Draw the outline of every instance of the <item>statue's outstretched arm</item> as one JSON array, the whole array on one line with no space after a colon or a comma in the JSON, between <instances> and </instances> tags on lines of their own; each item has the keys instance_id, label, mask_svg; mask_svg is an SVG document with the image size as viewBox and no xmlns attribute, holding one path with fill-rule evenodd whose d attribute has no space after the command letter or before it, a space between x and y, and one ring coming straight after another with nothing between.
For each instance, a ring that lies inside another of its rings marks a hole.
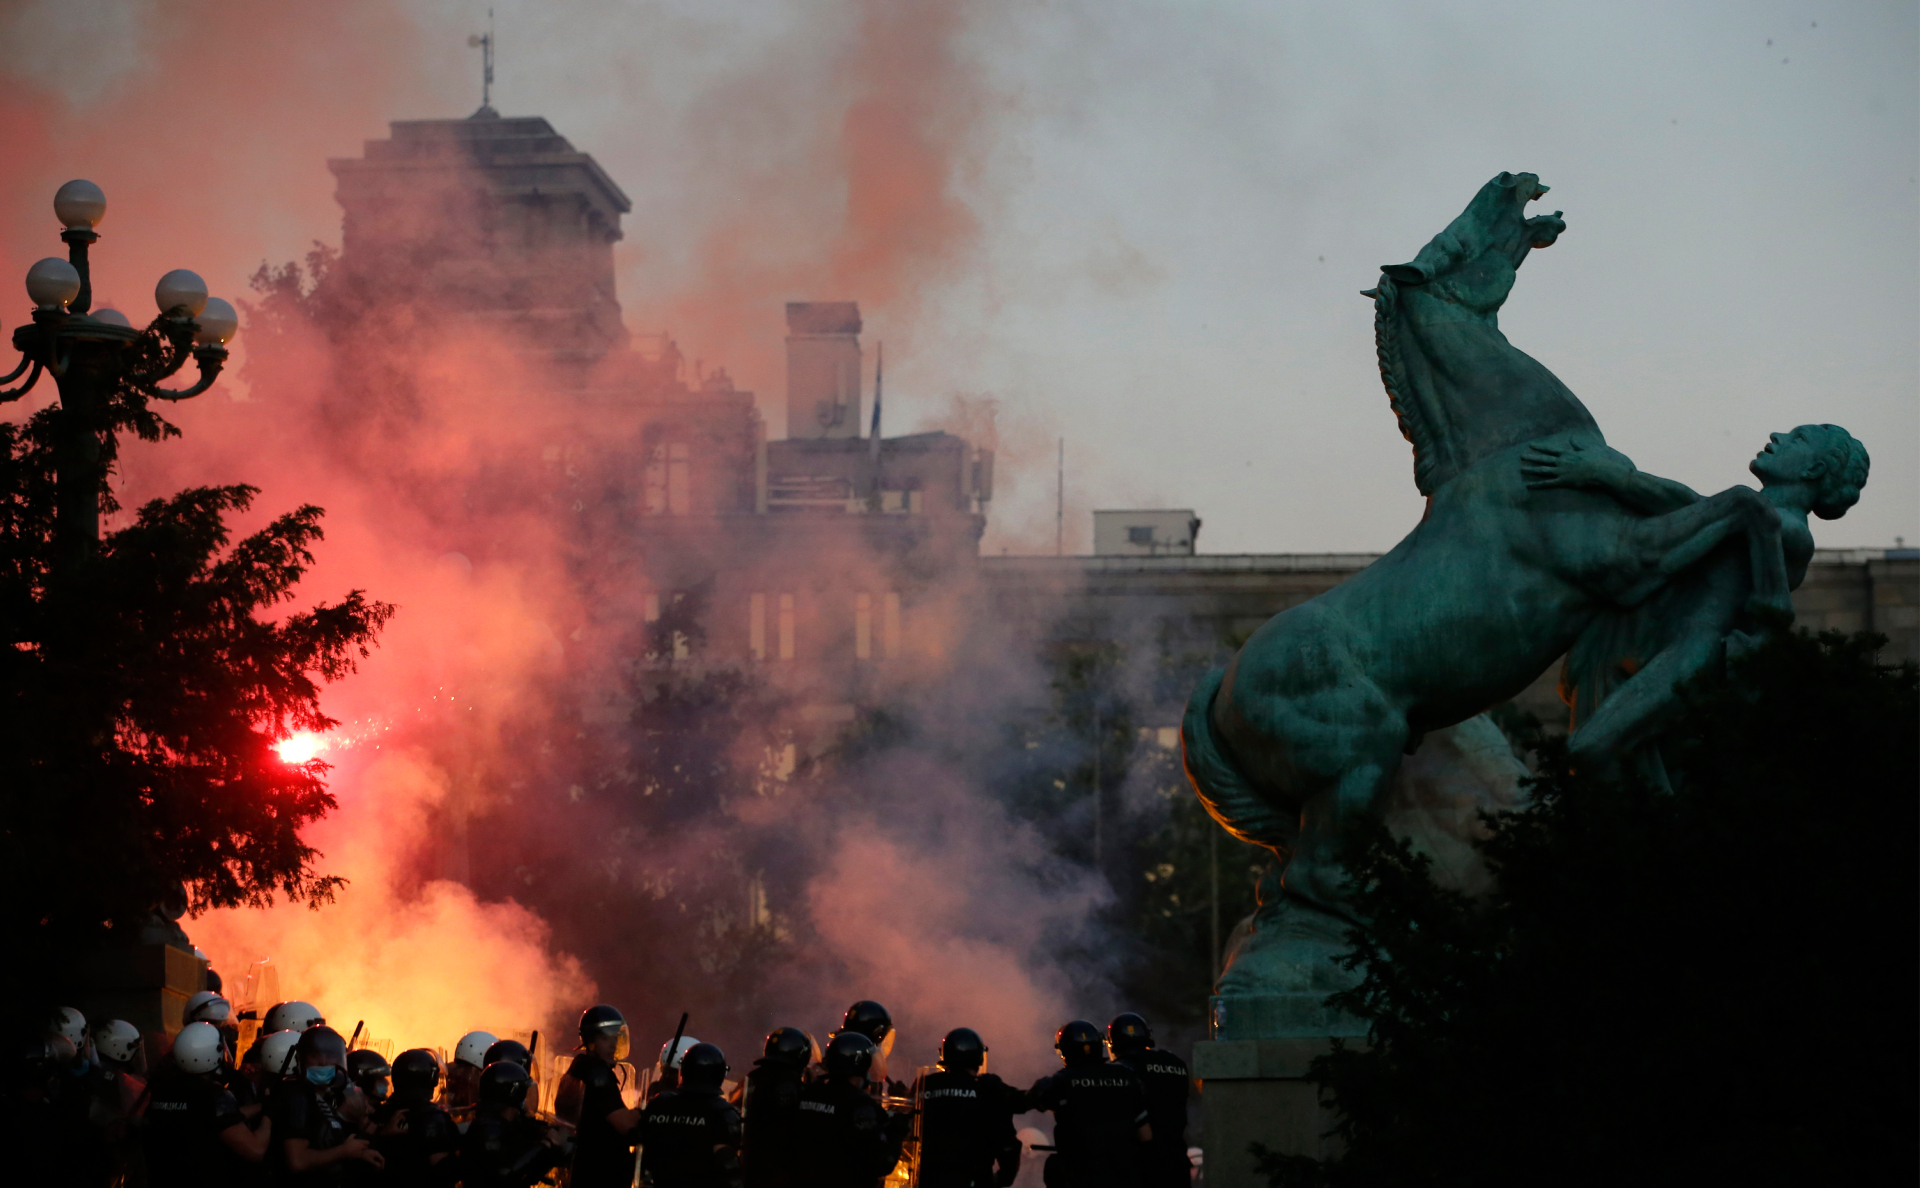
<instances>
[{"instance_id":1,"label":"statue's outstretched arm","mask_svg":"<svg viewBox=\"0 0 1920 1188\"><path fill-rule=\"evenodd\" d=\"M1698 503L1703 497L1682 483L1641 472L1622 454L1607 447L1585 448L1578 443L1563 440L1531 443L1521 461L1522 474L1529 489L1582 488L1602 491L1648 516L1664 515Z\"/></svg>"}]
</instances>

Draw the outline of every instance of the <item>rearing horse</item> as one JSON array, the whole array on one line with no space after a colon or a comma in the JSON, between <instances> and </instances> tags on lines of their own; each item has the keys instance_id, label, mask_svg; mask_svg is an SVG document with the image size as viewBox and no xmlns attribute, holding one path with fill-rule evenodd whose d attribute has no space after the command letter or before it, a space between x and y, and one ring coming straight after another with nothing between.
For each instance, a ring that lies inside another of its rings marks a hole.
<instances>
[{"instance_id":1,"label":"rearing horse","mask_svg":"<svg viewBox=\"0 0 1920 1188\"><path fill-rule=\"evenodd\" d=\"M1386 267L1373 297L1380 372L1402 432L1414 448L1416 486L1429 500L1423 520L1391 552L1331 591L1273 617L1254 634L1224 670L1209 674L1190 700L1182 728L1188 774L1208 810L1233 834L1286 857L1282 881L1289 893L1345 915L1345 875L1334 858L1341 829L1351 818L1379 812L1398 763L1428 732L1458 723L1518 694L1569 649L1602 609L1636 605L1658 586L1660 569L1622 563L1647 519L1601 491L1528 488L1520 464L1529 442L1551 441L1559 449L1605 451L1604 437L1587 409L1546 367L1513 346L1498 329L1497 316L1529 251L1553 244L1566 227L1559 214L1528 218L1524 207L1548 190L1534 174L1501 174L1481 188L1466 210L1408 264ZM1718 540L1762 514L1740 487L1706 502L1694 519L1714 522Z\"/></svg>"}]
</instances>

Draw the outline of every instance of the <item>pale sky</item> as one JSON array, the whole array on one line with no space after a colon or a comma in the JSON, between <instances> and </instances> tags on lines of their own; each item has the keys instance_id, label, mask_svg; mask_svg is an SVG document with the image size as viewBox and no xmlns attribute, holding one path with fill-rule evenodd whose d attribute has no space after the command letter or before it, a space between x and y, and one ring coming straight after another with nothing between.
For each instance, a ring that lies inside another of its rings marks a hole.
<instances>
[{"instance_id":1,"label":"pale sky","mask_svg":"<svg viewBox=\"0 0 1920 1188\"><path fill-rule=\"evenodd\" d=\"M734 360L682 335L686 353L724 363L775 412L781 301L861 299L871 341L888 339L888 431L937 422L951 392L993 395L1002 402L1003 462L988 550L1052 550L1054 435L1067 436L1069 540L1085 547L1092 507L1191 506L1201 515L1203 552L1361 551L1389 548L1419 516L1407 446L1398 438L1374 369L1368 288L1379 265L1410 259L1499 170L1538 172L1570 229L1522 270L1502 327L1582 396L1613 444L1646 469L1712 492L1738 481L1767 432L1814 420L1841 423L1866 443L1875 463L1862 503L1841 522L1814 524L1823 547L1920 542L1920 38L1913 3L1289 3L1080 0L960 5L959 55L980 70L979 103L958 184L980 225L980 238L918 290L917 318L859 292L770 291L742 304L767 354ZM619 254L622 297L634 330L658 329L697 268L693 252L729 193L780 162L766 147L819 103L821 120L838 118L826 95L860 0L495 0L500 51L494 104L508 114L543 114L635 198ZM478 0L390 0L409 45L403 81L360 79L356 60L329 61L301 108L335 155L350 155L389 118L460 116L477 105L477 56L464 42L486 19ZM140 74L141 45L128 22L79 29L116 5L25 4L22 28L89 58L62 84L83 111L93 93L182 83ZM300 161L259 170L263 194L299 191L229 234L243 263L294 257L311 238L339 241L321 153L302 145ZM225 109L190 131L216 139L248 113ZM18 48L7 70L39 76L51 69ZM366 18L369 47L392 32Z\"/></svg>"}]
</instances>

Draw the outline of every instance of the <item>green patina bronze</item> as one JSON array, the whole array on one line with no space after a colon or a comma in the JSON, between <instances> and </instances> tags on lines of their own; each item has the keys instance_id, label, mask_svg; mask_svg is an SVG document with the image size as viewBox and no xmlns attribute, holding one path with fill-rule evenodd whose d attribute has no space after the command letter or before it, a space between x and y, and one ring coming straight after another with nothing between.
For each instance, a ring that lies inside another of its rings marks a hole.
<instances>
[{"instance_id":1,"label":"green patina bronze","mask_svg":"<svg viewBox=\"0 0 1920 1188\"><path fill-rule=\"evenodd\" d=\"M1182 729L1188 773L1207 809L1233 834L1276 851L1282 872L1217 987L1216 1036L1340 1034L1316 1003L1352 977L1332 966L1350 915L1337 849L1346 825L1361 817L1389 818L1404 763L1425 741L1480 753L1491 726L1481 712L1515 696L1564 655L1577 728L1571 740L1576 761L1665 780L1654 741L1675 705L1674 685L1749 643L1770 609L1792 613L1788 599L1812 555L1807 513L1836 517L1855 502L1866 479L1867 453L1843 429L1814 425L1775 435L1750 466L1763 485L1703 497L1677 483L1644 475L1608 445L1588 409L1544 366L1509 343L1496 321L1523 262L1566 230L1560 214L1527 218L1525 207L1548 190L1533 174L1500 174L1408 264L1387 267L1373 291L1380 373L1402 432L1414 448L1414 481L1429 503L1421 523L1386 556L1330 592L1272 618L1192 695ZM1520 777L1517 767L1498 778L1469 780L1469 794L1496 808Z\"/></svg>"}]
</instances>

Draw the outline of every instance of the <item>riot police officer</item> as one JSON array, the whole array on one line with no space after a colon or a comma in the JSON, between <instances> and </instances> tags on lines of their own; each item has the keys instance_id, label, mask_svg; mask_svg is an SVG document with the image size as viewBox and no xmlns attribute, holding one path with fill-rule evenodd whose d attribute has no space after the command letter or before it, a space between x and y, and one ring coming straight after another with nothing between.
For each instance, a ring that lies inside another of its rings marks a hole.
<instances>
[{"instance_id":1,"label":"riot police officer","mask_svg":"<svg viewBox=\"0 0 1920 1188\"><path fill-rule=\"evenodd\" d=\"M1142 1177L1146 1188L1186 1188L1191 1182L1191 1163L1187 1154L1185 1134L1191 1079L1187 1063L1173 1053L1156 1048L1148 1024L1140 1015L1129 1012L1112 1019L1106 1032L1113 1060L1132 1069L1142 1082L1147 1094L1153 1153Z\"/></svg>"},{"instance_id":2,"label":"riot police officer","mask_svg":"<svg viewBox=\"0 0 1920 1188\"><path fill-rule=\"evenodd\" d=\"M143 1132L149 1188L199 1188L233 1184L239 1179L242 1163L258 1164L266 1154L271 1138L271 1122L263 1119L258 1130L250 1129L230 1091L223 1084L224 1045L216 1024L195 1021L182 1029L149 1087Z\"/></svg>"},{"instance_id":3,"label":"riot police officer","mask_svg":"<svg viewBox=\"0 0 1920 1188\"><path fill-rule=\"evenodd\" d=\"M842 1030L865 1035L876 1046L872 1082L887 1093L899 1096L906 1092L905 1084L889 1077L888 1062L896 1037L890 1013L883 1005L871 1000L860 1000L849 1007L843 1019Z\"/></svg>"},{"instance_id":4,"label":"riot police officer","mask_svg":"<svg viewBox=\"0 0 1920 1188\"><path fill-rule=\"evenodd\" d=\"M532 1080L526 1070L515 1062L502 1060L488 1065L478 1078L476 1116L460 1144L459 1164L462 1188L529 1188L560 1163L567 1146L565 1128L545 1125L526 1113L525 1102Z\"/></svg>"},{"instance_id":5,"label":"riot police officer","mask_svg":"<svg viewBox=\"0 0 1920 1188\"><path fill-rule=\"evenodd\" d=\"M1056 1153L1049 1157L1045 1171L1048 1188L1139 1188L1141 1163L1152 1138L1145 1087L1130 1068L1107 1060L1103 1035L1092 1023L1076 1020L1061 1027L1055 1042L1064 1066L1061 1071L1038 1081L1028 1093L1029 1108L1054 1113Z\"/></svg>"},{"instance_id":6,"label":"riot police officer","mask_svg":"<svg viewBox=\"0 0 1920 1188\"><path fill-rule=\"evenodd\" d=\"M745 1078L744 1105L743 1161L747 1188L790 1188L794 1156L793 1129L805 1074L813 1055L813 1041L799 1028L779 1027L767 1036L763 1056Z\"/></svg>"},{"instance_id":7,"label":"riot police officer","mask_svg":"<svg viewBox=\"0 0 1920 1188\"><path fill-rule=\"evenodd\" d=\"M390 1097L393 1068L378 1051L362 1048L349 1053L347 1069L349 1079L363 1094L370 1110L376 1110Z\"/></svg>"},{"instance_id":8,"label":"riot police officer","mask_svg":"<svg viewBox=\"0 0 1920 1188\"><path fill-rule=\"evenodd\" d=\"M798 1155L793 1183L807 1188L875 1188L898 1162L910 1117L889 1117L869 1092L875 1054L874 1043L860 1032L844 1030L833 1037L824 1054L822 1075L802 1088L794 1131L795 1145Z\"/></svg>"},{"instance_id":9,"label":"riot police officer","mask_svg":"<svg viewBox=\"0 0 1920 1188\"><path fill-rule=\"evenodd\" d=\"M455 1156L460 1135L449 1113L432 1100L440 1078L439 1060L427 1049L412 1049L398 1054L391 1066L391 1095L373 1111L374 1143L387 1163L384 1182L398 1188L442 1188L453 1183L459 1169Z\"/></svg>"},{"instance_id":10,"label":"riot police officer","mask_svg":"<svg viewBox=\"0 0 1920 1188\"><path fill-rule=\"evenodd\" d=\"M997 1076L984 1072L988 1050L978 1034L969 1028L955 1028L943 1038L939 1055L939 1070L921 1076L914 1095L920 1109L919 1184L926 1188L1005 1188L1017 1177L1022 1148L1012 1124L1014 1096Z\"/></svg>"},{"instance_id":11,"label":"riot police officer","mask_svg":"<svg viewBox=\"0 0 1920 1188\"><path fill-rule=\"evenodd\" d=\"M722 1050L713 1044L701 1042L681 1054L678 1087L661 1093L646 1107L640 1123L641 1169L656 1188L738 1188L742 1184L739 1153L742 1132L740 1115L721 1095L728 1068Z\"/></svg>"},{"instance_id":12,"label":"riot police officer","mask_svg":"<svg viewBox=\"0 0 1920 1188\"><path fill-rule=\"evenodd\" d=\"M634 1141L639 1119L638 1111L626 1108L615 1067L629 1052L630 1036L623 1016L610 1005L595 1005L584 1012L579 1023L580 1050L558 1086L555 1111L576 1129L570 1188L630 1188L634 1174Z\"/></svg>"},{"instance_id":13,"label":"riot police officer","mask_svg":"<svg viewBox=\"0 0 1920 1188\"><path fill-rule=\"evenodd\" d=\"M279 1087L273 1095L273 1126L288 1184L298 1188L334 1188L348 1182L348 1164L361 1160L377 1168L385 1166L383 1157L342 1114L346 1095L355 1091L348 1074L346 1040L325 1024L316 1024L301 1032L295 1050L299 1077Z\"/></svg>"},{"instance_id":14,"label":"riot police officer","mask_svg":"<svg viewBox=\"0 0 1920 1188\"><path fill-rule=\"evenodd\" d=\"M456 1043L454 1053L445 1070L443 1102L456 1119L463 1123L470 1118L476 1106L479 1077L485 1065L484 1053L497 1042L491 1033L476 1030L463 1034Z\"/></svg>"}]
</instances>

